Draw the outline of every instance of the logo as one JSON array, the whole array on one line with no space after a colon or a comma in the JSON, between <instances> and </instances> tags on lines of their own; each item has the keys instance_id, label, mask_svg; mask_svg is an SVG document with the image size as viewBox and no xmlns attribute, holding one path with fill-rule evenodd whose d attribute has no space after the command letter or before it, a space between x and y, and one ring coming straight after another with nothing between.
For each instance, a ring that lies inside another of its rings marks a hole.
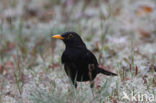
<instances>
[{"instance_id":1,"label":"logo","mask_svg":"<svg viewBox=\"0 0 156 103\"><path fill-rule=\"evenodd\" d=\"M155 94L150 94L136 93L134 95L134 92L131 92L129 95L125 92L123 92L123 95L122 100L133 101L146 102L153 102L155 98L154 95Z\"/></svg>"}]
</instances>

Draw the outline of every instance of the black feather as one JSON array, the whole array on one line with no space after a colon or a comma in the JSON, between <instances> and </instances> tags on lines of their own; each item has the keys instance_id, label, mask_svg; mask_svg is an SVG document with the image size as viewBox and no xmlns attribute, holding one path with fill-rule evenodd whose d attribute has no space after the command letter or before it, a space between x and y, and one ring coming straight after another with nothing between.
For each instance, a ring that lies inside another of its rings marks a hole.
<instances>
[{"instance_id":1,"label":"black feather","mask_svg":"<svg viewBox=\"0 0 156 103\"><path fill-rule=\"evenodd\" d=\"M85 81L93 81L98 73L102 73L103 74L112 76L116 76L117 74L107 71L98 67L98 63L96 58L93 53L86 48L86 46L79 35L77 33L73 32L67 32L60 35L64 38L63 40L64 44L65 42L66 48L62 55L62 62L64 65L65 71L66 73L69 77L75 86L75 87L77 86L76 81L82 82ZM93 85L94 84L91 84L91 88Z\"/></svg>"}]
</instances>

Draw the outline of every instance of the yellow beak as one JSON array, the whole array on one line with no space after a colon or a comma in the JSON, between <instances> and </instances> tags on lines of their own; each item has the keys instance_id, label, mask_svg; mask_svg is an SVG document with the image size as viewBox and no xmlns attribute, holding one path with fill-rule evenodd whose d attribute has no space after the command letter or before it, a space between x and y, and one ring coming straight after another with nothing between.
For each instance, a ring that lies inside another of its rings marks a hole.
<instances>
[{"instance_id":1,"label":"yellow beak","mask_svg":"<svg viewBox=\"0 0 156 103\"><path fill-rule=\"evenodd\" d=\"M60 35L55 35L53 36L52 37L52 38L61 39L61 40L65 38Z\"/></svg>"}]
</instances>

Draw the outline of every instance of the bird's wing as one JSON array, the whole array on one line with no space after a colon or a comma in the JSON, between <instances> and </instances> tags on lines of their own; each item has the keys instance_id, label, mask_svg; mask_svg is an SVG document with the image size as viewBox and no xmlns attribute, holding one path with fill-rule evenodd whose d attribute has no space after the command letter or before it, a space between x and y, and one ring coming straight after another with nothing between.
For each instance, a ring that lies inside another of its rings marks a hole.
<instances>
[{"instance_id":1,"label":"bird's wing","mask_svg":"<svg viewBox=\"0 0 156 103\"><path fill-rule=\"evenodd\" d=\"M86 49L79 49L81 50L76 49L78 50L66 51L62 54L62 63L74 63L76 65L77 63L77 66L82 65L80 64L87 66L88 68L90 64L97 66L98 66L98 63L96 58L92 52Z\"/></svg>"},{"instance_id":2,"label":"bird's wing","mask_svg":"<svg viewBox=\"0 0 156 103\"><path fill-rule=\"evenodd\" d=\"M83 49L79 50L72 50L72 52L70 51L65 51L62 56L62 63L64 64L66 73L72 78L75 78L75 75L78 75L78 80L81 80L82 79L81 76L85 77L84 78L84 80L93 80L95 77L97 73L97 69L98 65L96 58L89 50L85 49L81 50Z\"/></svg>"},{"instance_id":3,"label":"bird's wing","mask_svg":"<svg viewBox=\"0 0 156 103\"><path fill-rule=\"evenodd\" d=\"M89 61L88 62L89 64L93 64L98 65L98 64L97 60L95 56L91 51L87 50L86 53L86 57Z\"/></svg>"}]
</instances>

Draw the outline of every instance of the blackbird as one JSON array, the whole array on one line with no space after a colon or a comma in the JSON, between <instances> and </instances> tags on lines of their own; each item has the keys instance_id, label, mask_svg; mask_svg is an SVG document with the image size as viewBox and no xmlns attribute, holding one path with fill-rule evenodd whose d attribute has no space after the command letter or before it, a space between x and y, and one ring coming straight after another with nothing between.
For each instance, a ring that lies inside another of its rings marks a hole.
<instances>
[{"instance_id":1,"label":"blackbird","mask_svg":"<svg viewBox=\"0 0 156 103\"><path fill-rule=\"evenodd\" d=\"M107 75L112 76L116 76L117 74L107 71L99 67L98 68L98 63L96 58L92 52L88 50L85 44L82 40L80 36L75 32L66 32L60 35L55 35L51 37L53 38L60 39L64 42L66 47L62 55L61 59L63 64L64 64L64 68L66 73L74 85L76 89L77 85L77 81L80 82L86 81L90 81L90 87L92 88L94 85L94 81L93 81L97 74L101 73Z\"/></svg>"}]
</instances>

